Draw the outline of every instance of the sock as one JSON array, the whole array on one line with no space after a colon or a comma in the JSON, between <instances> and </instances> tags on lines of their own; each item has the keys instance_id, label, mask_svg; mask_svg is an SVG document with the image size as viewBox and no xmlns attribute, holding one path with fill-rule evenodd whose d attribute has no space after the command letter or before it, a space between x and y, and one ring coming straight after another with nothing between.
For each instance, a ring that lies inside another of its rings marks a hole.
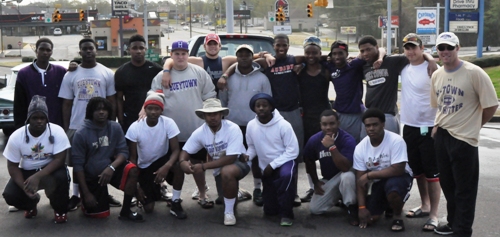
<instances>
[{"instance_id":1,"label":"sock","mask_svg":"<svg viewBox=\"0 0 500 237\"><path fill-rule=\"evenodd\" d=\"M228 214L234 214L234 207L236 198L228 199L229 198L224 198L225 208L225 212L223 213Z\"/></svg>"},{"instance_id":2,"label":"sock","mask_svg":"<svg viewBox=\"0 0 500 237\"><path fill-rule=\"evenodd\" d=\"M130 207L131 209L131 203L133 196L134 195L130 195L124 194L123 205L120 214L122 216L126 216L131 212Z\"/></svg>"},{"instance_id":3,"label":"sock","mask_svg":"<svg viewBox=\"0 0 500 237\"><path fill-rule=\"evenodd\" d=\"M261 189L261 179L255 178L254 179L254 189Z\"/></svg>"},{"instance_id":4,"label":"sock","mask_svg":"<svg viewBox=\"0 0 500 237\"><path fill-rule=\"evenodd\" d=\"M179 199L181 194L181 190L177 190L173 189L172 195L172 199L173 201Z\"/></svg>"},{"instance_id":5,"label":"sock","mask_svg":"<svg viewBox=\"0 0 500 237\"><path fill-rule=\"evenodd\" d=\"M310 175L311 174L307 174L308 179L310 187L310 189L313 189L314 191L314 184Z\"/></svg>"},{"instance_id":6,"label":"sock","mask_svg":"<svg viewBox=\"0 0 500 237\"><path fill-rule=\"evenodd\" d=\"M79 184L75 183L71 183L73 184L72 187L73 185L72 195L75 196L79 197Z\"/></svg>"}]
</instances>

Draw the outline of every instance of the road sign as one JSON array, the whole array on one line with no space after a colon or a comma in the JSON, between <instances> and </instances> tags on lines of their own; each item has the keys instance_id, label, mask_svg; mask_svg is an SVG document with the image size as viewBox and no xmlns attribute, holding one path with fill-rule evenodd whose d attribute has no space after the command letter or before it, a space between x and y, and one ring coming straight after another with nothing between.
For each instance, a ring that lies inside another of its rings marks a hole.
<instances>
[{"instance_id":1,"label":"road sign","mask_svg":"<svg viewBox=\"0 0 500 237\"><path fill-rule=\"evenodd\" d=\"M477 9L478 7L478 0L451 0L450 5L450 9Z\"/></svg>"},{"instance_id":2,"label":"road sign","mask_svg":"<svg viewBox=\"0 0 500 237\"><path fill-rule=\"evenodd\" d=\"M449 15L449 21L478 21L479 19L479 12L459 12L461 13L454 12L450 12Z\"/></svg>"},{"instance_id":3,"label":"road sign","mask_svg":"<svg viewBox=\"0 0 500 237\"><path fill-rule=\"evenodd\" d=\"M354 26L344 26L346 27L341 27L341 34L356 34L356 27Z\"/></svg>"},{"instance_id":4,"label":"road sign","mask_svg":"<svg viewBox=\"0 0 500 237\"><path fill-rule=\"evenodd\" d=\"M274 22L275 20L275 13L273 12L268 12L268 18L269 22Z\"/></svg>"},{"instance_id":5,"label":"road sign","mask_svg":"<svg viewBox=\"0 0 500 237\"><path fill-rule=\"evenodd\" d=\"M288 0L276 0L275 3L275 9L277 9L281 7L283 10L284 14L286 18L289 18L289 10L290 8Z\"/></svg>"},{"instance_id":6,"label":"road sign","mask_svg":"<svg viewBox=\"0 0 500 237\"><path fill-rule=\"evenodd\" d=\"M419 33L419 36L424 46L425 45L435 45L436 40L436 36L435 34L427 35L420 35Z\"/></svg>"},{"instance_id":7,"label":"road sign","mask_svg":"<svg viewBox=\"0 0 500 237\"><path fill-rule=\"evenodd\" d=\"M112 15L115 16L125 16L129 14L129 7L128 0L112 0Z\"/></svg>"},{"instance_id":8,"label":"road sign","mask_svg":"<svg viewBox=\"0 0 500 237\"><path fill-rule=\"evenodd\" d=\"M273 28L273 32L275 35L280 34L284 34L288 35L292 34L292 29L290 25L280 25L278 26L274 26Z\"/></svg>"},{"instance_id":9,"label":"road sign","mask_svg":"<svg viewBox=\"0 0 500 237\"><path fill-rule=\"evenodd\" d=\"M145 58L150 61L157 62L159 61L159 54L155 53L154 53L153 49L148 49L145 55Z\"/></svg>"},{"instance_id":10,"label":"road sign","mask_svg":"<svg viewBox=\"0 0 500 237\"><path fill-rule=\"evenodd\" d=\"M387 16L379 16L378 19L378 28L386 28L387 24ZM391 28L398 28L399 26L399 16L393 16L395 15L391 16Z\"/></svg>"},{"instance_id":11,"label":"road sign","mask_svg":"<svg viewBox=\"0 0 500 237\"><path fill-rule=\"evenodd\" d=\"M450 21L449 24L450 32L463 33L477 33L478 31L478 22L476 21Z\"/></svg>"},{"instance_id":12,"label":"road sign","mask_svg":"<svg viewBox=\"0 0 500 237\"><path fill-rule=\"evenodd\" d=\"M250 10L234 10L234 18L235 20L246 19L251 19L251 15Z\"/></svg>"},{"instance_id":13,"label":"road sign","mask_svg":"<svg viewBox=\"0 0 500 237\"><path fill-rule=\"evenodd\" d=\"M170 13L166 12L158 12L158 15L160 19L164 20L168 20L168 16L169 18L168 14Z\"/></svg>"},{"instance_id":14,"label":"road sign","mask_svg":"<svg viewBox=\"0 0 500 237\"><path fill-rule=\"evenodd\" d=\"M417 10L416 33L419 34L435 34L436 32L437 19L435 18L437 17L436 10L425 10L419 9Z\"/></svg>"}]
</instances>

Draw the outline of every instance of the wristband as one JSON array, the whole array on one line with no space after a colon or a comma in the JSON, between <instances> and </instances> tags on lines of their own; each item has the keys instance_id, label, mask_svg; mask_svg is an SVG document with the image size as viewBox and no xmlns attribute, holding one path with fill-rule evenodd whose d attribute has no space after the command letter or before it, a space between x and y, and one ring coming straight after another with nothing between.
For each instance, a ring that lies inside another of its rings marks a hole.
<instances>
[{"instance_id":1,"label":"wristband","mask_svg":"<svg viewBox=\"0 0 500 237\"><path fill-rule=\"evenodd\" d=\"M114 172L115 172L115 168L110 164L108 167Z\"/></svg>"},{"instance_id":2,"label":"wristband","mask_svg":"<svg viewBox=\"0 0 500 237\"><path fill-rule=\"evenodd\" d=\"M169 72L171 71L168 69L164 69L163 71L164 73Z\"/></svg>"},{"instance_id":3,"label":"wristband","mask_svg":"<svg viewBox=\"0 0 500 237\"><path fill-rule=\"evenodd\" d=\"M359 206L358 209L366 209L366 206Z\"/></svg>"},{"instance_id":4,"label":"wristband","mask_svg":"<svg viewBox=\"0 0 500 237\"><path fill-rule=\"evenodd\" d=\"M333 145L329 147L329 151L331 152L335 150L336 149L336 145Z\"/></svg>"},{"instance_id":5,"label":"wristband","mask_svg":"<svg viewBox=\"0 0 500 237\"><path fill-rule=\"evenodd\" d=\"M224 74L220 77L226 79L228 78L228 75L226 74Z\"/></svg>"}]
</instances>

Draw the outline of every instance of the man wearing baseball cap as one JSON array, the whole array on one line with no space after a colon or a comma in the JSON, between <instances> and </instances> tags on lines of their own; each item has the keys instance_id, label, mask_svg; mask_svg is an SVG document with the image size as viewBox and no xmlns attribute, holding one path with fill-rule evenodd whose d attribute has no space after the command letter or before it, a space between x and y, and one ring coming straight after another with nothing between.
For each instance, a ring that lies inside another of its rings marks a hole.
<instances>
[{"instance_id":1,"label":"man wearing baseball cap","mask_svg":"<svg viewBox=\"0 0 500 237\"><path fill-rule=\"evenodd\" d=\"M437 166L433 140L430 133L434 125L434 121L436 113L436 109L431 107L429 103L431 94L431 82L430 77L427 72L428 62L423 58L424 51L424 47L420 38L417 34L411 33L403 38L404 53L410 63L404 67L401 73L401 104L400 115L401 123L404 124L402 136L406 143L408 158L408 163L413 172L413 176L416 180L420 193L421 205L408 211L405 217L412 218L416 218L429 216L422 228L425 231L433 231L438 225L438 217L437 215L441 191L439 183L439 173Z\"/></svg>"},{"instance_id":2,"label":"man wearing baseball cap","mask_svg":"<svg viewBox=\"0 0 500 237\"><path fill-rule=\"evenodd\" d=\"M172 70L168 72L172 79L170 88L162 87L162 78L165 72L160 72L153 80L151 87L152 91L162 90L166 98L164 106L163 115L173 119L178 126L180 132L178 138L181 149L193 131L203 124L203 121L197 118L191 111L202 108L203 101L216 96L215 87L212 82L209 74L202 68L188 62L188 43L184 41L177 41L172 43L172 58L173 63ZM205 195L205 175L194 175L198 188L202 187L199 196L200 199L208 199ZM191 157L198 163L206 160L206 152L202 150ZM206 202L211 204L213 207L213 202Z\"/></svg>"},{"instance_id":3,"label":"man wearing baseball cap","mask_svg":"<svg viewBox=\"0 0 500 237\"><path fill-rule=\"evenodd\" d=\"M436 46L440 60L444 64L432 76L431 99L431 106L438 109L432 132L435 144L437 164L440 174L440 183L447 202L447 225L437 227L434 231L439 234L445 235L472 236L472 225L474 220L476 200L478 188L479 168L478 141L481 127L492 118L498 107L498 103L496 93L490 78L480 67L459 59L458 54L460 47L458 37L452 32L442 32L436 40Z\"/></svg>"}]
</instances>

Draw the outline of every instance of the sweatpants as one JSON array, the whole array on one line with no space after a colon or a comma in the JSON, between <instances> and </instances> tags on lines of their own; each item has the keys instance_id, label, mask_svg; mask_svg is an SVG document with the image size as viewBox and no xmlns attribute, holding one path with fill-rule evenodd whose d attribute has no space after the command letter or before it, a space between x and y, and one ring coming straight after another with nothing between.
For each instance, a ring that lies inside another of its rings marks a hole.
<instances>
[{"instance_id":1,"label":"sweatpants","mask_svg":"<svg viewBox=\"0 0 500 237\"><path fill-rule=\"evenodd\" d=\"M437 163L440 174L440 182L443 193L447 201L447 221L452 228L455 235L460 236L472 236L472 226L474 221L477 193L478 189L479 169L478 147L474 147L467 143L451 136L447 130L438 127L437 131L434 138L435 142L436 155Z\"/></svg>"},{"instance_id":2,"label":"sweatpants","mask_svg":"<svg viewBox=\"0 0 500 237\"><path fill-rule=\"evenodd\" d=\"M337 173L334 177L329 180L324 179L320 180L325 183L322 187L325 193L322 195L313 194L312 198L310 202L310 210L312 214L321 214L327 211L334 206L341 197L343 202L346 206L352 205L357 203L356 188L356 184L355 175L353 171L346 172L341 172Z\"/></svg>"},{"instance_id":3,"label":"sweatpants","mask_svg":"<svg viewBox=\"0 0 500 237\"><path fill-rule=\"evenodd\" d=\"M265 215L279 215L283 218L284 217L294 219L293 208L293 203L296 192L295 182L297 178L297 164L295 160L287 162L273 171L272 175L266 177L262 177L262 181L263 189L262 196L264 204L263 207Z\"/></svg>"},{"instance_id":4,"label":"sweatpants","mask_svg":"<svg viewBox=\"0 0 500 237\"><path fill-rule=\"evenodd\" d=\"M39 189L44 189L47 197L49 198L51 207L58 213L66 213L67 211L69 199L69 187L70 177L67 169L65 165L63 166L41 179L39 185ZM13 179L10 179L4 189L3 196L7 204L15 207L21 210L31 210L35 208L37 204L37 200L32 199L26 195L23 189L16 184ZM24 180L38 172L37 170L21 170Z\"/></svg>"}]
</instances>

